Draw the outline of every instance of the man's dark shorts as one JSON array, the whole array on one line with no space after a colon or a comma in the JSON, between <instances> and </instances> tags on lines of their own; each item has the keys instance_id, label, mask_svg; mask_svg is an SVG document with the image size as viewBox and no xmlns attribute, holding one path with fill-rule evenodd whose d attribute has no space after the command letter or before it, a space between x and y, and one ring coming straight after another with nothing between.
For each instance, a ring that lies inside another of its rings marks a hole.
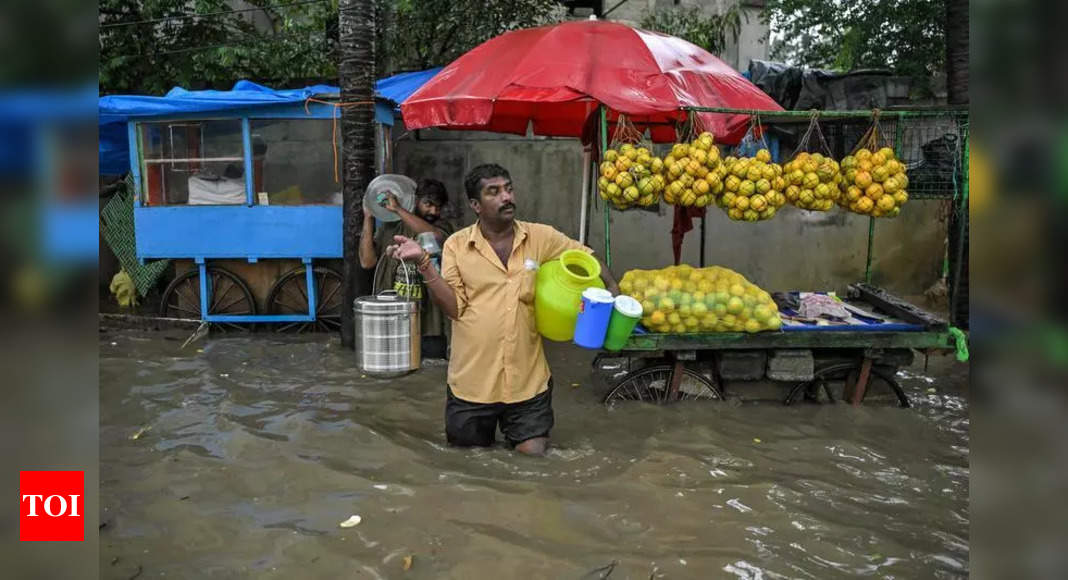
<instances>
[{"instance_id":1,"label":"man's dark shorts","mask_svg":"<svg viewBox=\"0 0 1068 580\"><path fill-rule=\"evenodd\" d=\"M540 437L547 437L554 424L554 417L551 404L552 382L550 378L548 390L528 400L515 403L477 403L465 401L456 397L448 386L445 413L446 438L449 444L457 446L493 446L498 425L510 446L514 446L527 440Z\"/></svg>"}]
</instances>

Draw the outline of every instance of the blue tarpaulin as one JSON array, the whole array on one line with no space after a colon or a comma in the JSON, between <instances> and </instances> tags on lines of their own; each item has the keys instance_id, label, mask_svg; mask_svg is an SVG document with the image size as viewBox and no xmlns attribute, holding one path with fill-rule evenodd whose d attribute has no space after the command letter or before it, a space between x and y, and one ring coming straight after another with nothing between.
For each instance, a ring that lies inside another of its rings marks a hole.
<instances>
[{"instance_id":1,"label":"blue tarpaulin","mask_svg":"<svg viewBox=\"0 0 1068 580\"><path fill-rule=\"evenodd\" d=\"M158 117L190 113L221 111L298 103L302 103L309 98L338 97L339 87L324 85L316 85L300 89L276 90L248 81L237 81L231 91L205 90L191 91L176 86L163 97L136 95L112 95L99 98L99 118L101 123L120 121L125 122L130 118L143 117Z\"/></svg>"},{"instance_id":2,"label":"blue tarpaulin","mask_svg":"<svg viewBox=\"0 0 1068 580\"><path fill-rule=\"evenodd\" d=\"M190 91L176 86L163 97L136 95L112 95L99 98L99 173L116 175L129 171L129 158L126 122L132 118L149 118L198 113L213 113L270 107L301 106L310 98L338 100L340 87L328 85L316 85L298 89L274 89L249 81L241 80L229 91L207 90ZM440 68L399 74L376 82L376 122L392 125L395 111L399 109L399 104L436 74Z\"/></svg>"},{"instance_id":3,"label":"blue tarpaulin","mask_svg":"<svg viewBox=\"0 0 1068 580\"><path fill-rule=\"evenodd\" d=\"M394 103L394 109L399 111L399 105L412 94L439 72L442 68L438 67L422 71L402 73L380 80L376 82L376 94L380 97Z\"/></svg>"}]
</instances>

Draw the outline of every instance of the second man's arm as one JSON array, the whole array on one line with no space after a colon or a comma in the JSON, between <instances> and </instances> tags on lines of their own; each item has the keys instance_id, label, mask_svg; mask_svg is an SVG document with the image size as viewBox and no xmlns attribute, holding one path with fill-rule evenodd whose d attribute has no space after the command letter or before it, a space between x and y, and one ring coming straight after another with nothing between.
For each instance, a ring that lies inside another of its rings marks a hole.
<instances>
[{"instance_id":1,"label":"second man's arm","mask_svg":"<svg viewBox=\"0 0 1068 580\"><path fill-rule=\"evenodd\" d=\"M401 221L416 235L432 231L439 245L443 244L446 237L444 230L434 226L419 216L403 208L394 194L390 193L387 196L386 209L398 215Z\"/></svg>"},{"instance_id":2,"label":"second man's arm","mask_svg":"<svg viewBox=\"0 0 1068 580\"><path fill-rule=\"evenodd\" d=\"M364 212L363 226L361 231L359 243L359 257L360 265L366 269L375 268L378 259L374 247L374 218L372 214L365 209Z\"/></svg>"}]
</instances>

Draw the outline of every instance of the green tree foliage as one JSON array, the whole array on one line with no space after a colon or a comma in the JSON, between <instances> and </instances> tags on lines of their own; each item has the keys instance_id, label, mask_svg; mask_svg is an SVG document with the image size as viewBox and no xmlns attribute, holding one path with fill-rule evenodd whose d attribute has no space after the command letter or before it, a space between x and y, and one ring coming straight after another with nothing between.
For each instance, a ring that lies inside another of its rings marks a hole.
<instances>
[{"instance_id":1,"label":"green tree foliage","mask_svg":"<svg viewBox=\"0 0 1068 580\"><path fill-rule=\"evenodd\" d=\"M683 8L677 7L661 9L644 13L639 26L644 29L659 32L680 38L700 47L717 56L723 53L729 40L736 41L740 32L742 16L738 6L734 5L721 14L704 15L698 7Z\"/></svg>"},{"instance_id":2,"label":"green tree foliage","mask_svg":"<svg viewBox=\"0 0 1068 580\"><path fill-rule=\"evenodd\" d=\"M162 94L174 86L227 89L238 79L248 79L280 87L305 82L337 82L339 56L337 0L250 0L246 3L263 11L247 11L226 0L100 0L99 23L100 60L99 79L101 93L117 92ZM563 17L563 8L554 0L372 0L377 17L378 76L444 65L477 45L506 31L554 22Z\"/></svg>"},{"instance_id":3,"label":"green tree foliage","mask_svg":"<svg viewBox=\"0 0 1068 580\"><path fill-rule=\"evenodd\" d=\"M553 0L391 0L385 0L387 4L392 4L390 18L384 29L393 70L418 70L446 64L487 40L511 30L559 22L565 13L561 5Z\"/></svg>"},{"instance_id":4,"label":"green tree foliage","mask_svg":"<svg viewBox=\"0 0 1068 580\"><path fill-rule=\"evenodd\" d=\"M335 0L251 0L247 4L265 8L261 11L245 11L224 0L101 0L99 16L100 65L99 79L101 92L128 92L161 94L175 85L198 88L228 88L237 79L246 78L268 83L285 84L300 79L336 79L337 9Z\"/></svg>"},{"instance_id":5,"label":"green tree foliage","mask_svg":"<svg viewBox=\"0 0 1068 580\"><path fill-rule=\"evenodd\" d=\"M844 71L867 68L889 68L900 74L923 79L944 69L945 55L945 0L869 0L862 2L835 0L767 0L764 15L770 24L774 40L771 49L772 58L793 64L819 68L831 68Z\"/></svg>"}]
</instances>

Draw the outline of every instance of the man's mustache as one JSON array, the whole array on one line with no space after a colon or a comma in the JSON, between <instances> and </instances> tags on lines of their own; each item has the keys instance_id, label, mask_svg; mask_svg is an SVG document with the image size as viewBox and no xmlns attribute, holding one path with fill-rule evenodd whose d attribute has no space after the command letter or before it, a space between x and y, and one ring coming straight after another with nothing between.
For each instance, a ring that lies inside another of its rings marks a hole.
<instances>
[{"instance_id":1,"label":"man's mustache","mask_svg":"<svg viewBox=\"0 0 1068 580\"><path fill-rule=\"evenodd\" d=\"M515 208L514 204L509 203L504 205L499 208L499 213L500 213L506 210L510 209L514 210Z\"/></svg>"}]
</instances>

